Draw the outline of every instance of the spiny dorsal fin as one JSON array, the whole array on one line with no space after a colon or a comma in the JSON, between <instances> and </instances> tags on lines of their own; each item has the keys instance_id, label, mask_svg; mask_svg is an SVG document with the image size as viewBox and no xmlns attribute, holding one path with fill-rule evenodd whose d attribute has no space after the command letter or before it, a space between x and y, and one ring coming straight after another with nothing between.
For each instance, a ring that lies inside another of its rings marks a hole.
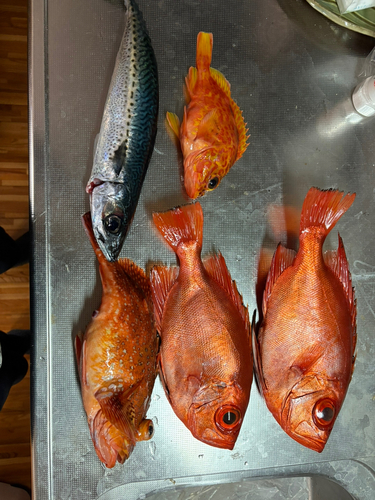
<instances>
[{"instance_id":1,"label":"spiny dorsal fin","mask_svg":"<svg viewBox=\"0 0 375 500\"><path fill-rule=\"evenodd\" d=\"M250 325L248 309L243 304L243 300L241 295L238 291L235 281L232 279L221 252L217 254L204 259L203 263L206 270L213 279L228 293L241 316L243 320L247 331L250 332Z\"/></svg>"},{"instance_id":2,"label":"spiny dorsal fin","mask_svg":"<svg viewBox=\"0 0 375 500\"><path fill-rule=\"evenodd\" d=\"M178 273L178 267L154 266L151 270L150 277L153 305L154 303L154 309L155 319L158 331L161 332L161 326L164 306L170 290L177 279Z\"/></svg>"},{"instance_id":3,"label":"spiny dorsal fin","mask_svg":"<svg viewBox=\"0 0 375 500\"><path fill-rule=\"evenodd\" d=\"M345 294L347 298L352 321L353 343L353 357L355 358L356 341L357 337L356 330L356 319L357 313L356 302L354 293L354 289L352 285L351 275L349 269L349 265L347 260L342 238L338 235L339 242L337 251L328 251L323 254L324 262L338 278L342 284ZM354 364L354 358L353 360L353 366Z\"/></svg>"},{"instance_id":4,"label":"spiny dorsal fin","mask_svg":"<svg viewBox=\"0 0 375 500\"><path fill-rule=\"evenodd\" d=\"M247 148L249 144L247 142L249 135L247 135L248 129L246 128L246 124L243 117L242 112L238 105L231 98L231 106L234 116L237 128L238 134L238 147L236 160L242 157Z\"/></svg>"},{"instance_id":5,"label":"spiny dorsal fin","mask_svg":"<svg viewBox=\"0 0 375 500\"><path fill-rule=\"evenodd\" d=\"M290 249L286 249L280 242L274 254L271 264L270 269L267 276L267 280L263 296L263 302L262 307L263 315L266 315L267 306L269 298L272 292L273 287L277 280L284 270L292 264L294 260L296 255L295 251Z\"/></svg>"}]
</instances>

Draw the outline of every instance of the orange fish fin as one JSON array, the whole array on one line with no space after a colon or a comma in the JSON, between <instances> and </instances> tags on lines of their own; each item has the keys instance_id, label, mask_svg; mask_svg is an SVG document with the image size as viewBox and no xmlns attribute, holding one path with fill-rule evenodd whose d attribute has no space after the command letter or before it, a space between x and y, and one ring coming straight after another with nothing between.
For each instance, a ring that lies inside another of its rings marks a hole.
<instances>
[{"instance_id":1,"label":"orange fish fin","mask_svg":"<svg viewBox=\"0 0 375 500\"><path fill-rule=\"evenodd\" d=\"M231 93L231 89L230 91L231 86L224 76L220 71L213 68L210 68L210 73L212 77L214 80L225 94L229 97L230 97Z\"/></svg>"},{"instance_id":2,"label":"orange fish fin","mask_svg":"<svg viewBox=\"0 0 375 500\"><path fill-rule=\"evenodd\" d=\"M218 135L219 128L218 117L218 111L216 108L209 111L202 119L197 130L196 139L202 139L208 142L212 143L214 138Z\"/></svg>"},{"instance_id":3,"label":"orange fish fin","mask_svg":"<svg viewBox=\"0 0 375 500\"><path fill-rule=\"evenodd\" d=\"M80 367L81 361L82 350L83 338L83 334L84 333L80 332L76 335L74 342L74 345L76 360L78 367Z\"/></svg>"},{"instance_id":4,"label":"orange fish fin","mask_svg":"<svg viewBox=\"0 0 375 500\"><path fill-rule=\"evenodd\" d=\"M242 297L238 290L235 282L232 278L226 265L225 260L221 253L216 254L204 259L203 263L206 270L211 277L228 293L241 316L250 335L250 325L248 309L244 306Z\"/></svg>"},{"instance_id":5,"label":"orange fish fin","mask_svg":"<svg viewBox=\"0 0 375 500\"><path fill-rule=\"evenodd\" d=\"M264 290L262 307L263 315L265 316L267 308L268 301L272 291L274 285L279 277L285 269L292 265L296 255L296 252L293 250L285 248L281 243L279 243L273 257L269 271L267 277L266 285Z\"/></svg>"},{"instance_id":6,"label":"orange fish fin","mask_svg":"<svg viewBox=\"0 0 375 500\"><path fill-rule=\"evenodd\" d=\"M202 77L206 70L208 76L212 58L213 38L212 33L200 32L197 37L196 61L196 65L198 72L199 77Z\"/></svg>"},{"instance_id":7,"label":"orange fish fin","mask_svg":"<svg viewBox=\"0 0 375 500\"><path fill-rule=\"evenodd\" d=\"M178 275L178 267L153 266L151 270L150 277L151 286L155 317L157 328L160 333L164 306L169 292L176 280Z\"/></svg>"},{"instance_id":8,"label":"orange fish fin","mask_svg":"<svg viewBox=\"0 0 375 500\"><path fill-rule=\"evenodd\" d=\"M196 241L201 249L203 236L203 212L200 204L198 201L197 203L175 208L169 211L160 213L153 213L153 220L157 228L171 248L176 252L180 243L191 241Z\"/></svg>"},{"instance_id":9,"label":"orange fish fin","mask_svg":"<svg viewBox=\"0 0 375 500\"><path fill-rule=\"evenodd\" d=\"M236 161L241 158L244 153L249 145L247 142L249 135L247 135L248 129L246 128L246 124L244 120L242 112L238 105L231 99L231 107L233 112L238 133L238 145Z\"/></svg>"},{"instance_id":10,"label":"orange fish fin","mask_svg":"<svg viewBox=\"0 0 375 500\"><path fill-rule=\"evenodd\" d=\"M313 226L317 226L323 228L323 235L326 236L334 226L339 219L350 207L354 201L356 193L344 195L341 191L331 189L325 190L321 190L312 186L308 192L303 203L301 215L300 229L300 233Z\"/></svg>"},{"instance_id":11,"label":"orange fish fin","mask_svg":"<svg viewBox=\"0 0 375 500\"><path fill-rule=\"evenodd\" d=\"M147 301L152 305L151 298L151 292L150 281L144 270L135 263L130 259L124 258L120 258L117 262L124 271L129 278L133 281L135 285L141 289ZM151 310L153 309L151 306Z\"/></svg>"},{"instance_id":12,"label":"orange fish fin","mask_svg":"<svg viewBox=\"0 0 375 500\"><path fill-rule=\"evenodd\" d=\"M116 428L126 436L130 442L134 442L136 440L135 431L135 410L133 404L128 398L135 392L142 382L142 379L125 391L121 382L115 379L108 382L108 385L102 387L95 393L95 397L97 400L106 419Z\"/></svg>"},{"instance_id":13,"label":"orange fish fin","mask_svg":"<svg viewBox=\"0 0 375 500\"><path fill-rule=\"evenodd\" d=\"M256 329L256 320L255 322L256 315L256 311L254 311L251 326L251 333L252 347L254 367L254 372L257 386L260 393L264 398L264 394L267 389L264 378L263 374L259 343L257 338Z\"/></svg>"},{"instance_id":14,"label":"orange fish fin","mask_svg":"<svg viewBox=\"0 0 375 500\"><path fill-rule=\"evenodd\" d=\"M178 116L174 113L168 112L167 111L166 116L167 123L170 129L175 135L178 139L179 138L180 130L180 122Z\"/></svg>"},{"instance_id":15,"label":"orange fish fin","mask_svg":"<svg viewBox=\"0 0 375 500\"><path fill-rule=\"evenodd\" d=\"M351 275L349 270L349 266L346 255L342 239L338 234L338 247L337 251L328 251L323 254L324 261L325 263L337 277L343 285L344 291L348 301L352 321L353 341L353 356L355 356L356 340L357 340L356 329L356 324L357 310L354 289L352 285ZM354 366L354 359L353 364Z\"/></svg>"},{"instance_id":16,"label":"orange fish fin","mask_svg":"<svg viewBox=\"0 0 375 500\"><path fill-rule=\"evenodd\" d=\"M191 98L194 94L194 90L198 79L198 72L196 68L194 67L190 67L189 70L188 74L185 78L185 83L186 91L185 98L186 102L189 102Z\"/></svg>"}]
</instances>

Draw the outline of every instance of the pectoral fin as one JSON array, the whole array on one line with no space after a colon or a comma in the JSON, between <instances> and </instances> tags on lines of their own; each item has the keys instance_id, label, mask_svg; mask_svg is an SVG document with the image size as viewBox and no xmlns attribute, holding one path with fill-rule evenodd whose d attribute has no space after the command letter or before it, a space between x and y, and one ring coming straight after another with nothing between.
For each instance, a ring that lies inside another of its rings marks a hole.
<instances>
[{"instance_id":1,"label":"pectoral fin","mask_svg":"<svg viewBox=\"0 0 375 500\"><path fill-rule=\"evenodd\" d=\"M136 442L135 417L135 410L133 405L129 398L141 384L142 380L141 380L125 391L122 386L122 383L117 380L113 380L107 385L102 387L94 394L97 400L105 417L109 422L126 436L130 442Z\"/></svg>"}]
</instances>

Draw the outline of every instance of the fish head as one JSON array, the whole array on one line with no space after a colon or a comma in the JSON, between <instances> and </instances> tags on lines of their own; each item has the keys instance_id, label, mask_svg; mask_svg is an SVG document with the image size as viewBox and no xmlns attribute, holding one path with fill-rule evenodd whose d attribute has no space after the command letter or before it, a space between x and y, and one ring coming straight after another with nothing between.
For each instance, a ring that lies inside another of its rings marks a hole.
<instances>
[{"instance_id":1,"label":"fish head","mask_svg":"<svg viewBox=\"0 0 375 500\"><path fill-rule=\"evenodd\" d=\"M130 210L131 204L131 198L127 186L120 183L104 182L95 186L91 193L91 212L93 231L100 248L108 261L116 261L119 255L124 241L130 226L132 219L128 214L133 212Z\"/></svg>"},{"instance_id":2,"label":"fish head","mask_svg":"<svg viewBox=\"0 0 375 500\"><path fill-rule=\"evenodd\" d=\"M322 452L328 439L342 404L344 396L341 383L336 379L331 380L321 377L317 374L302 377L302 378L289 392L285 398L283 407L281 413L281 425L288 434L295 440L304 446L318 452Z\"/></svg>"},{"instance_id":3,"label":"fish head","mask_svg":"<svg viewBox=\"0 0 375 500\"><path fill-rule=\"evenodd\" d=\"M233 449L241 428L248 401L240 387L236 383L229 385L222 383L203 386L196 394L188 411L187 426L196 438L205 443L218 448Z\"/></svg>"},{"instance_id":4,"label":"fish head","mask_svg":"<svg viewBox=\"0 0 375 500\"><path fill-rule=\"evenodd\" d=\"M184 161L184 183L187 194L190 198L195 199L203 195L207 192L212 191L216 189L227 172L229 168L228 154L221 148L207 146L197 151L194 151L187 155Z\"/></svg>"}]
</instances>

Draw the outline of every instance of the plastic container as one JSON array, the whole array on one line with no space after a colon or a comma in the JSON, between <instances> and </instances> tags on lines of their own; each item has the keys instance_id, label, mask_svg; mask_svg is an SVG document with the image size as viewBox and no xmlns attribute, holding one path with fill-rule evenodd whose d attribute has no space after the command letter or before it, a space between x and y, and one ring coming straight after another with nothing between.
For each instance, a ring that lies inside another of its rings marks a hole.
<instances>
[{"instance_id":1,"label":"plastic container","mask_svg":"<svg viewBox=\"0 0 375 500\"><path fill-rule=\"evenodd\" d=\"M364 116L369 117L375 115L375 77L374 75L367 78L355 88L352 96L353 104L357 112Z\"/></svg>"}]
</instances>

